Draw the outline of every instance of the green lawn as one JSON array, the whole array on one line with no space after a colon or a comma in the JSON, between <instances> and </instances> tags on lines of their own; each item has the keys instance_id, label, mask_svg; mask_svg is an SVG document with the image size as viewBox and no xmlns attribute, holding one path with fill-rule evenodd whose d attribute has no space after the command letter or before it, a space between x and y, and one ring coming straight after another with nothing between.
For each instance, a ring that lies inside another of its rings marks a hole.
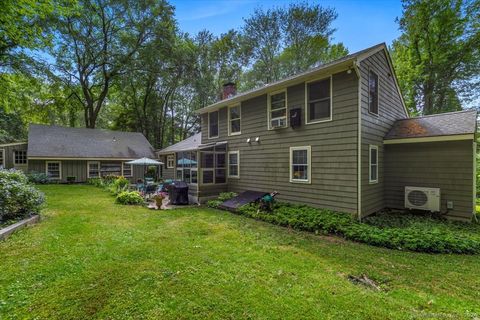
<instances>
[{"instance_id":1,"label":"green lawn","mask_svg":"<svg viewBox=\"0 0 480 320\"><path fill-rule=\"evenodd\" d=\"M48 207L40 224L19 232L0 244L0 319L138 319L142 318L159 319L296 319L301 318L324 319L473 319L480 316L480 257L464 255L434 255L395 251L344 241L339 238L296 232L225 212L202 208L162 211L150 211L144 208L115 205L112 197L102 190L89 186L50 186L42 186L47 195ZM349 274L365 274L383 284L380 292L348 282Z\"/></svg>"}]
</instances>

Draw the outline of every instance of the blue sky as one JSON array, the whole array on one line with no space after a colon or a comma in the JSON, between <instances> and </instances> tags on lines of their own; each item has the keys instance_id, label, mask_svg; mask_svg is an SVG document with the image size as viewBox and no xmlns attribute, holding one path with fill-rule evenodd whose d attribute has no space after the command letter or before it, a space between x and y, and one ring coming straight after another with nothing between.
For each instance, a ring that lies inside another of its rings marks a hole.
<instances>
[{"instance_id":1,"label":"blue sky","mask_svg":"<svg viewBox=\"0 0 480 320\"><path fill-rule=\"evenodd\" d=\"M386 42L389 46L392 41L400 35L395 19L401 16L402 10L400 0L326 0L324 1L308 1L312 3L318 3L325 7L335 8L339 16L333 25L337 30L334 35L334 42L343 42L351 53L381 42ZM176 16L181 30L193 34L205 28L218 35L233 28L239 28L243 23L243 18L249 16L256 7L268 8L280 5L286 5L293 1L279 0L265 0L261 1L243 0L173 0L169 1L176 7Z\"/></svg>"}]
</instances>

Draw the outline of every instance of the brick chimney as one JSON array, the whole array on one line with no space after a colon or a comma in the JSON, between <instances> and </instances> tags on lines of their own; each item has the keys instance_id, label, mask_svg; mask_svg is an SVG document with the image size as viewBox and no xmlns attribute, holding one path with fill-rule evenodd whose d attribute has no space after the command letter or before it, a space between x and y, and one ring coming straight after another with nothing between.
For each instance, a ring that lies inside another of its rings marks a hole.
<instances>
[{"instance_id":1,"label":"brick chimney","mask_svg":"<svg viewBox=\"0 0 480 320\"><path fill-rule=\"evenodd\" d=\"M223 85L223 89L222 100L230 98L236 95L236 86L234 82L228 82Z\"/></svg>"}]
</instances>

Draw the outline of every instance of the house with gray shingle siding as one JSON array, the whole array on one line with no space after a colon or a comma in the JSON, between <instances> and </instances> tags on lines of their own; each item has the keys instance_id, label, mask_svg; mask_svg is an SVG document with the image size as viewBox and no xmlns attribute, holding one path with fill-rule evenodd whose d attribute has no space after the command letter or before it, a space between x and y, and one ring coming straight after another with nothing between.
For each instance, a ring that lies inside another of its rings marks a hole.
<instances>
[{"instance_id":1,"label":"house with gray shingle siding","mask_svg":"<svg viewBox=\"0 0 480 320\"><path fill-rule=\"evenodd\" d=\"M0 145L0 167L9 168L14 168L28 172L46 173L51 180L66 183L69 176L74 182L85 182L89 178L103 177L109 175L124 176L133 182L143 177L143 168L125 163L129 161L144 157L155 157L152 146L141 133L123 132L99 129L73 128L32 124L29 128L27 141Z\"/></svg>"},{"instance_id":2,"label":"house with gray shingle siding","mask_svg":"<svg viewBox=\"0 0 480 320\"><path fill-rule=\"evenodd\" d=\"M184 180L189 184L191 196L199 203L214 198L221 192L229 191L240 192L248 190L269 192L278 191L280 200L350 213L359 219L383 209L405 209L405 187L411 187L440 189L440 213L451 218L466 220L471 219L475 210L475 155L476 111L468 111L410 119L402 98L391 59L385 44L380 44L329 63L265 86L235 95L230 82L225 89L223 99L198 111L201 121L201 132L183 141L157 152L158 157L165 163L164 178Z\"/></svg>"}]
</instances>

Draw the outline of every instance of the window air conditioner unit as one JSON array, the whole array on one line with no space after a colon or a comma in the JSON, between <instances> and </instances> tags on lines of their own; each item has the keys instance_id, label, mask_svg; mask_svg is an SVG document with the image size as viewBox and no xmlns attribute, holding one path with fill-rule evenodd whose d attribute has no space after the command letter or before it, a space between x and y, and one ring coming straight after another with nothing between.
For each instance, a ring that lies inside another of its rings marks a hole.
<instances>
[{"instance_id":1,"label":"window air conditioner unit","mask_svg":"<svg viewBox=\"0 0 480 320\"><path fill-rule=\"evenodd\" d=\"M440 188L435 188L419 187L405 186L405 208L411 209L424 210L434 212L440 212Z\"/></svg>"},{"instance_id":2,"label":"window air conditioner unit","mask_svg":"<svg viewBox=\"0 0 480 320\"><path fill-rule=\"evenodd\" d=\"M271 122L271 128L280 128L285 126L286 119L284 118L280 118L276 119L272 119Z\"/></svg>"}]
</instances>

